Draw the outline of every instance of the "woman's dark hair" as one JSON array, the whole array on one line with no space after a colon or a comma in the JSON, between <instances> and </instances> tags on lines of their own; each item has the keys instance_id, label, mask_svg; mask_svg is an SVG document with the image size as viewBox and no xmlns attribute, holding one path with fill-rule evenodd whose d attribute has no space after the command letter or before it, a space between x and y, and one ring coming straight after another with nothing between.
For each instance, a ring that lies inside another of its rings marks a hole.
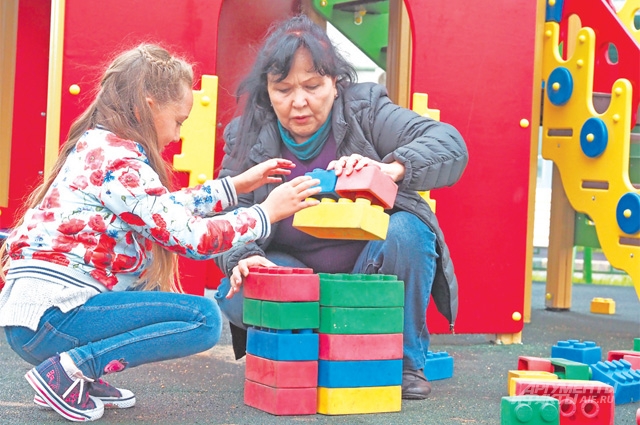
<instances>
[{"instance_id":1,"label":"woman's dark hair","mask_svg":"<svg viewBox=\"0 0 640 425\"><path fill-rule=\"evenodd\" d=\"M313 70L324 76L335 78L339 94L346 86L355 83L357 78L355 68L344 59L331 42L325 31L305 15L298 15L272 28L267 35L264 44L258 52L255 62L250 72L240 84L236 92L237 101L246 96L238 135L238 141L235 145L237 149L255 139L257 133L264 123L273 119L275 114L271 106L267 88L267 78L269 74L279 76L278 81L284 80L289 73L295 53L301 48L308 49L313 61Z\"/></svg>"}]
</instances>

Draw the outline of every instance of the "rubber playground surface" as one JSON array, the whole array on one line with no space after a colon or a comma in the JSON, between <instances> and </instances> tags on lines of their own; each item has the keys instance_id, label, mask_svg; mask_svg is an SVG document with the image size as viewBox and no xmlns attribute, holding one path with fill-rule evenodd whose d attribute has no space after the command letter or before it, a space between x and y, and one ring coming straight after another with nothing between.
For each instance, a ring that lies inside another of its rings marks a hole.
<instances>
[{"instance_id":1,"label":"rubber playground surface","mask_svg":"<svg viewBox=\"0 0 640 425\"><path fill-rule=\"evenodd\" d=\"M399 424L470 425L483 424L500 425L500 399L507 394L507 372L517 368L518 356L550 357L551 346L562 340L575 339L594 341L601 347L604 358L609 350L633 349L633 338L640 338L640 303L633 287L574 285L571 312L552 312L544 309L544 283L533 283L531 323L525 325L521 345L497 345L490 343L487 335L432 335L431 351L447 351L455 359L453 378L432 382L433 392L426 401L403 401L401 412L378 414L330 416L318 414L307 416L274 416L243 404L244 360L234 361L228 329L223 329L223 338L217 346L207 352L181 359L143 366L108 376L110 384L132 390L138 399L135 407L122 410L107 410L98 423L123 424L338 424ZM12 352L2 335L0 342L0 425L53 424L69 423L56 413L37 409L32 401L34 393L22 376L32 367ZM636 425L635 416L640 402L616 405L615 425ZM616 303L616 315L599 315L590 313L590 302L595 297L613 298Z\"/></svg>"}]
</instances>

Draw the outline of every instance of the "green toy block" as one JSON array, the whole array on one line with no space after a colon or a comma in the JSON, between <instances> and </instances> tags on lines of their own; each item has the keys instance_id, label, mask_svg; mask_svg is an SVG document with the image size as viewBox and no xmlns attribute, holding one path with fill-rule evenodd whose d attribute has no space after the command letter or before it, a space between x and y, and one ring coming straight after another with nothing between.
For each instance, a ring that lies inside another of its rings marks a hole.
<instances>
[{"instance_id":1,"label":"green toy block","mask_svg":"<svg viewBox=\"0 0 640 425\"><path fill-rule=\"evenodd\" d=\"M559 403L558 399L548 396L528 396L518 396L502 397L501 406L501 425L513 425L517 424L538 425L559 425L560 421L560 416Z\"/></svg>"},{"instance_id":2,"label":"green toy block","mask_svg":"<svg viewBox=\"0 0 640 425\"><path fill-rule=\"evenodd\" d=\"M280 330L309 329L317 329L319 326L319 302L277 302L267 301L245 298L243 304L243 322L248 325L253 326Z\"/></svg>"},{"instance_id":3,"label":"green toy block","mask_svg":"<svg viewBox=\"0 0 640 425\"><path fill-rule=\"evenodd\" d=\"M326 274L320 273L320 306L347 307L404 307L404 282L397 280L397 276L389 275L345 274Z\"/></svg>"},{"instance_id":4,"label":"green toy block","mask_svg":"<svg viewBox=\"0 0 640 425\"><path fill-rule=\"evenodd\" d=\"M559 379L584 380L591 380L591 368L586 364L570 360L559 358L550 358L553 369L553 373L558 376Z\"/></svg>"},{"instance_id":5,"label":"green toy block","mask_svg":"<svg viewBox=\"0 0 640 425\"><path fill-rule=\"evenodd\" d=\"M640 338L634 338L633 352L634 351L640 351Z\"/></svg>"},{"instance_id":6,"label":"green toy block","mask_svg":"<svg viewBox=\"0 0 640 425\"><path fill-rule=\"evenodd\" d=\"M320 325L319 332L329 334L380 334L403 333L404 311L403 307L360 308L320 307Z\"/></svg>"},{"instance_id":7,"label":"green toy block","mask_svg":"<svg viewBox=\"0 0 640 425\"><path fill-rule=\"evenodd\" d=\"M320 323L319 314L319 302L280 302L262 301L262 313L261 317L262 327L274 329L317 329Z\"/></svg>"},{"instance_id":8,"label":"green toy block","mask_svg":"<svg viewBox=\"0 0 640 425\"><path fill-rule=\"evenodd\" d=\"M243 301L243 322L248 325L257 326L261 326L262 305L262 301L254 299L245 298Z\"/></svg>"}]
</instances>

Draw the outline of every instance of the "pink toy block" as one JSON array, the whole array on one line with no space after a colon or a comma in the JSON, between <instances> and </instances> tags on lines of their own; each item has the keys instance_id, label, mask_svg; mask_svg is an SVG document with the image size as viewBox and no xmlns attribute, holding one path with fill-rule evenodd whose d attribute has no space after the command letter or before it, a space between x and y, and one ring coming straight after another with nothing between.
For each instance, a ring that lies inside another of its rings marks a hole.
<instances>
[{"instance_id":1,"label":"pink toy block","mask_svg":"<svg viewBox=\"0 0 640 425\"><path fill-rule=\"evenodd\" d=\"M309 388L317 386L318 378L318 361L278 361L247 354L246 357L245 378L252 381L272 387L283 388Z\"/></svg>"},{"instance_id":2,"label":"pink toy block","mask_svg":"<svg viewBox=\"0 0 640 425\"><path fill-rule=\"evenodd\" d=\"M518 370L539 371L551 372L552 374L554 371L554 367L549 359L527 356L519 356L518 361Z\"/></svg>"},{"instance_id":3,"label":"pink toy block","mask_svg":"<svg viewBox=\"0 0 640 425\"><path fill-rule=\"evenodd\" d=\"M370 200L372 205L379 205L386 209L392 208L394 204L398 189L396 183L388 176L384 174L378 167L372 166L367 166L358 171L355 171L348 176L343 173L338 177L334 191L342 197L355 201L356 198L364 198Z\"/></svg>"},{"instance_id":4,"label":"pink toy block","mask_svg":"<svg viewBox=\"0 0 640 425\"><path fill-rule=\"evenodd\" d=\"M607 360L610 361L625 359L631 363L631 368L636 370L640 369L640 351L624 350L610 350L608 353Z\"/></svg>"},{"instance_id":5,"label":"pink toy block","mask_svg":"<svg viewBox=\"0 0 640 425\"><path fill-rule=\"evenodd\" d=\"M624 355L622 359L628 361L631 365L631 369L638 370L640 370L640 356L632 355Z\"/></svg>"},{"instance_id":6,"label":"pink toy block","mask_svg":"<svg viewBox=\"0 0 640 425\"><path fill-rule=\"evenodd\" d=\"M535 395L550 396L558 399L560 410L560 425L578 424L585 425L614 425L614 412L615 404L613 386L597 381L569 380L556 380L544 381L538 380L516 379L515 388L516 395Z\"/></svg>"},{"instance_id":7,"label":"pink toy block","mask_svg":"<svg viewBox=\"0 0 640 425\"><path fill-rule=\"evenodd\" d=\"M319 301L319 276L313 273L311 268L267 267L252 267L245 281L244 288L244 296L248 298L261 300L285 302L298 302Z\"/></svg>"},{"instance_id":8,"label":"pink toy block","mask_svg":"<svg viewBox=\"0 0 640 425\"><path fill-rule=\"evenodd\" d=\"M319 358L323 360L343 361L354 360L386 360L401 359L403 356L403 335L399 333L393 334L331 334L319 333Z\"/></svg>"},{"instance_id":9,"label":"pink toy block","mask_svg":"<svg viewBox=\"0 0 640 425\"><path fill-rule=\"evenodd\" d=\"M317 387L309 388L278 388L272 387L248 380L245 380L244 397L244 404L275 415L314 415L317 410Z\"/></svg>"},{"instance_id":10,"label":"pink toy block","mask_svg":"<svg viewBox=\"0 0 640 425\"><path fill-rule=\"evenodd\" d=\"M636 419L637 425L640 425L640 408L639 408L636 413Z\"/></svg>"}]
</instances>

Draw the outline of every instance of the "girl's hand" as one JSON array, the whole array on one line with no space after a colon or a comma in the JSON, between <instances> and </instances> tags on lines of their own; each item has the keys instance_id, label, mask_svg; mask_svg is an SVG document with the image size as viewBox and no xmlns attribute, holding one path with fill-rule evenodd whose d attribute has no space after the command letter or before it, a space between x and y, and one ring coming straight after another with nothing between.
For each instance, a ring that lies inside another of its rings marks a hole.
<instances>
[{"instance_id":1,"label":"girl's hand","mask_svg":"<svg viewBox=\"0 0 640 425\"><path fill-rule=\"evenodd\" d=\"M276 265L263 256L255 255L243 259L238 262L237 266L233 268L230 278L230 288L226 298L231 299L233 295L239 291L241 286L244 282L244 279L248 276L250 267L260 266L269 267L274 267Z\"/></svg>"},{"instance_id":2,"label":"girl's hand","mask_svg":"<svg viewBox=\"0 0 640 425\"><path fill-rule=\"evenodd\" d=\"M295 167L294 163L288 160L280 158L274 158L265 161L252 167L246 171L230 179L235 187L237 194L249 193L267 183L280 183L282 180L280 176L287 175L291 173L290 169Z\"/></svg>"},{"instance_id":3,"label":"girl's hand","mask_svg":"<svg viewBox=\"0 0 640 425\"><path fill-rule=\"evenodd\" d=\"M261 205L268 215L272 224L293 214L302 209L319 204L320 201L313 199L306 199L320 192L321 188L319 179L313 179L309 176L300 176L275 188Z\"/></svg>"},{"instance_id":4,"label":"girl's hand","mask_svg":"<svg viewBox=\"0 0 640 425\"><path fill-rule=\"evenodd\" d=\"M358 171L367 166L376 166L381 170L383 174L387 175L392 178L395 183L403 179L405 174L405 166L397 160L391 163L384 163L378 162L358 154L353 154L350 156L345 156L330 162L327 167L327 170L335 169L336 176L340 176L344 172L346 176L351 175L354 171Z\"/></svg>"}]
</instances>

